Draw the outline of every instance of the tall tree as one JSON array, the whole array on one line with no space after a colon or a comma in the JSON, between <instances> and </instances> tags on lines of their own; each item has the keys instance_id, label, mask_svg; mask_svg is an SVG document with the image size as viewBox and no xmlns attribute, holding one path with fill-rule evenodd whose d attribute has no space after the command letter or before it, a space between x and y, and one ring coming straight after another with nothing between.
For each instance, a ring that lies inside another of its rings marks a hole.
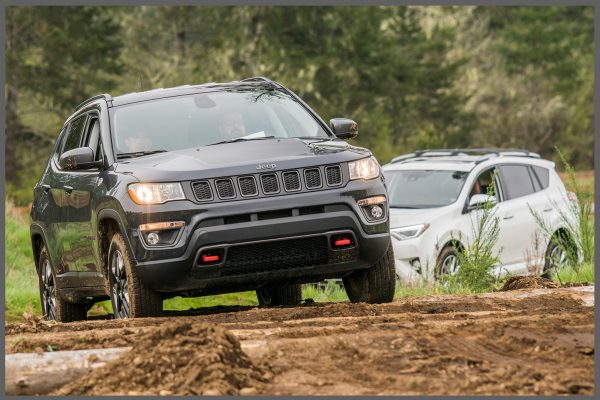
<instances>
[{"instance_id":1,"label":"tall tree","mask_svg":"<svg viewBox=\"0 0 600 400\"><path fill-rule=\"evenodd\" d=\"M112 20L106 17L104 9L96 7L31 7L13 6L7 8L6 65L6 175L9 182L17 182L20 170L19 143L25 131L19 115L20 96L27 93L43 97L48 107L64 116L75 105L83 99L102 88L106 90L113 86L115 81L115 74L120 72L119 55L122 43L118 40L119 26ZM47 140L47 132L33 132L35 137Z\"/></svg>"}]
</instances>

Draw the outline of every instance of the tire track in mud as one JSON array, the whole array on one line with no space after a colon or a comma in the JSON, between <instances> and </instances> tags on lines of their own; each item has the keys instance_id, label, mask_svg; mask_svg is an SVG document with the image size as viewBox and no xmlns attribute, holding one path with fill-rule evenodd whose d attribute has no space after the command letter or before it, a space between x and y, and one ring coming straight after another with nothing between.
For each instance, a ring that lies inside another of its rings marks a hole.
<instances>
[{"instance_id":1,"label":"tire track in mud","mask_svg":"<svg viewBox=\"0 0 600 400\"><path fill-rule=\"evenodd\" d=\"M7 325L6 353L42 350L51 345L54 350L119 347L135 345L163 327L184 321L192 327L209 324L224 329L239 341L241 348L250 358L257 372L241 388L235 380L216 387L223 394L400 394L591 394L594 390L594 334L593 293L589 288L561 288L512 291L473 296L428 296L398 300L389 304L374 305L342 303L313 305L281 309L266 309L242 307L212 309L173 313L164 317L126 321L102 320L53 325L37 321ZM88 393L124 394L118 387L108 388L95 377ZM174 386L167 388L156 382L149 392L172 391ZM240 368L232 363L218 375L228 377L227 368ZM197 387L198 393L203 393L203 387Z\"/></svg>"}]
</instances>

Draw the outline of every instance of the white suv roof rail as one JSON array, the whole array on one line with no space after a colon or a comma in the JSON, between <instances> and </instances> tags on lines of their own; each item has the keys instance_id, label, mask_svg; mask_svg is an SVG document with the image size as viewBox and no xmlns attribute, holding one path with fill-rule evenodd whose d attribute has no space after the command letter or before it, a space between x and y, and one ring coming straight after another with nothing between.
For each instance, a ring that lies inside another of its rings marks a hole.
<instances>
[{"instance_id":1,"label":"white suv roof rail","mask_svg":"<svg viewBox=\"0 0 600 400\"><path fill-rule=\"evenodd\" d=\"M475 160L468 160L471 162L479 163L492 157L509 156L537 158L541 158L539 154L522 149L510 148L456 148L454 149L431 149L419 150L412 153L403 155L393 158L390 162L390 164L419 159L423 160L438 157L467 156L480 156L480 158Z\"/></svg>"}]
</instances>

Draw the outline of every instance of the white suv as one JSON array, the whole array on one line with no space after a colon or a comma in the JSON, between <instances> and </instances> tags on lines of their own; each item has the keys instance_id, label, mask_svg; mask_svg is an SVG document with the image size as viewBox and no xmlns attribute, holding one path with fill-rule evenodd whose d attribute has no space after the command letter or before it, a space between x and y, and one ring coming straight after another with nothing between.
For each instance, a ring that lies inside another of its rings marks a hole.
<instances>
[{"instance_id":1,"label":"white suv","mask_svg":"<svg viewBox=\"0 0 600 400\"><path fill-rule=\"evenodd\" d=\"M559 209L568 214L568 194L551 161L541 159L538 154L516 149L457 149L453 150L424 150L398 157L382 167L388 188L390 212L390 229L392 233L397 276L403 281L430 280L442 274L453 274L459 269L457 253L471 244L474 231L474 219L481 210L481 205L490 202L494 203L494 214L499 220L499 239L494 248L500 260L495 272L499 274L542 274L566 259L565 246L555 244L555 240L544 239L531 209L539 215L558 237L571 243ZM494 180L495 193L490 189Z\"/></svg>"}]
</instances>

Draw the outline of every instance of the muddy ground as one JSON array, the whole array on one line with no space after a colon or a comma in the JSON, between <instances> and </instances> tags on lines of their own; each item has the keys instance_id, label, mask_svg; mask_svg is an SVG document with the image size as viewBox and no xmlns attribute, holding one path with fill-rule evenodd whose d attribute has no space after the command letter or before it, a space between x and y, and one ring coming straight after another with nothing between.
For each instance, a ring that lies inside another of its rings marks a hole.
<instances>
[{"instance_id":1,"label":"muddy ground","mask_svg":"<svg viewBox=\"0 0 600 400\"><path fill-rule=\"evenodd\" d=\"M36 352L99 348L133 347L120 357L55 390L53 394L186 394L299 395L496 394L594 394L594 312L592 287L567 288L535 288L512 290L480 295L452 295L415 297L381 305L338 303L333 304L314 303L291 308L218 307L184 312L172 312L164 317L124 321L98 320L66 324L48 324L35 319L6 326L6 353Z\"/></svg>"}]
</instances>

